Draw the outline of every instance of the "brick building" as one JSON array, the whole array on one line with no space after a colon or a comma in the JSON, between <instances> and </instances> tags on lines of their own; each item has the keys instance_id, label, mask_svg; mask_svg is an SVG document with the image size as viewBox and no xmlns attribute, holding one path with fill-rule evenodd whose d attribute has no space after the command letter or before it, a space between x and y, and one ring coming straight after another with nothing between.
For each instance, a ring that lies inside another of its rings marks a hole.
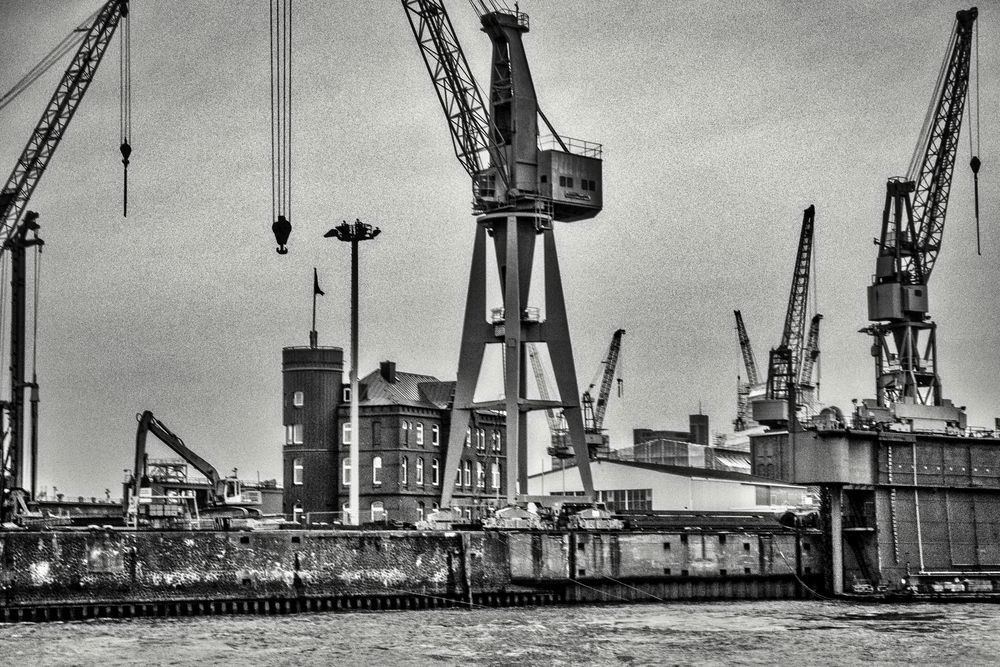
<instances>
[{"instance_id":1,"label":"brick building","mask_svg":"<svg viewBox=\"0 0 1000 667\"><path fill-rule=\"evenodd\" d=\"M348 502L351 483L360 482L360 519L363 523L385 519L413 524L439 506L454 382L443 382L431 376L397 371L395 363L388 361L359 380L359 472L355 475L348 458L351 438L349 385L344 385L341 348L284 348L283 353L285 446L284 451L284 511L288 514L308 514L312 523L338 521ZM506 446L503 414L479 410L473 416L456 474L457 483L453 502L470 519L478 516L483 505L496 505L505 497L504 472Z\"/></svg>"}]
</instances>

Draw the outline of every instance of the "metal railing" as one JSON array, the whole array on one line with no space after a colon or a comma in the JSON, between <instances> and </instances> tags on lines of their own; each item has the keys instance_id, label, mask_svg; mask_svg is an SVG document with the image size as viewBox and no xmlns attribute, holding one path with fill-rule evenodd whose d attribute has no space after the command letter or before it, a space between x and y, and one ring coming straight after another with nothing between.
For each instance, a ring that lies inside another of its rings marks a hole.
<instances>
[{"instance_id":1,"label":"metal railing","mask_svg":"<svg viewBox=\"0 0 1000 667\"><path fill-rule=\"evenodd\" d=\"M561 137L562 143L554 135L545 135L538 138L538 146L539 150L568 150L569 153L587 157L602 159L603 148L602 144L569 137Z\"/></svg>"}]
</instances>

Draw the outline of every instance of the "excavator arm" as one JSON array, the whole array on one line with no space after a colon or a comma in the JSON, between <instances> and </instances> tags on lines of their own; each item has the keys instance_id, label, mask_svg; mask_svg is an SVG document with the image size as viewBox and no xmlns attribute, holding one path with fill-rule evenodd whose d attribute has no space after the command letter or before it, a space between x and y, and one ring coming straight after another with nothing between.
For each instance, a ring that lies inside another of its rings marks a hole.
<instances>
[{"instance_id":1,"label":"excavator arm","mask_svg":"<svg viewBox=\"0 0 1000 667\"><path fill-rule=\"evenodd\" d=\"M152 412L148 410L137 416L138 425L136 438L133 497L139 497L140 482L144 474L147 433L151 432L180 457L208 479L211 485L217 501L222 501L225 496L225 482L213 466L185 445L182 439L171 431L161 422L153 416Z\"/></svg>"}]
</instances>

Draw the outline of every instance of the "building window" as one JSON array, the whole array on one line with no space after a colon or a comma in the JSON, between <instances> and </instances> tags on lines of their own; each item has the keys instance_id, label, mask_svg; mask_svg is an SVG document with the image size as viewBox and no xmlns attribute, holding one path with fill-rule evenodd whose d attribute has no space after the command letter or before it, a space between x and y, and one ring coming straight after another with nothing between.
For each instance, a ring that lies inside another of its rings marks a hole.
<instances>
[{"instance_id":1,"label":"building window","mask_svg":"<svg viewBox=\"0 0 1000 667\"><path fill-rule=\"evenodd\" d=\"M476 448L480 451L485 451L485 429L479 428L476 433L477 437L477 443Z\"/></svg>"},{"instance_id":2,"label":"building window","mask_svg":"<svg viewBox=\"0 0 1000 667\"><path fill-rule=\"evenodd\" d=\"M381 423L378 421L372 421L372 446L378 446L381 442Z\"/></svg>"},{"instance_id":3,"label":"building window","mask_svg":"<svg viewBox=\"0 0 1000 667\"><path fill-rule=\"evenodd\" d=\"M499 452L501 448L500 444L501 442L501 438L499 430L494 430L492 433L492 451Z\"/></svg>"},{"instance_id":4,"label":"building window","mask_svg":"<svg viewBox=\"0 0 1000 667\"><path fill-rule=\"evenodd\" d=\"M342 482L343 486L350 486L352 482L351 469L351 462L350 458L345 458L342 463Z\"/></svg>"},{"instance_id":5,"label":"building window","mask_svg":"<svg viewBox=\"0 0 1000 667\"><path fill-rule=\"evenodd\" d=\"M293 427L290 423L285 425L286 435L286 445L289 445L293 444Z\"/></svg>"},{"instance_id":6,"label":"building window","mask_svg":"<svg viewBox=\"0 0 1000 667\"><path fill-rule=\"evenodd\" d=\"M404 456L401 458L400 467L400 474L401 484L405 485L408 484L408 458Z\"/></svg>"},{"instance_id":7,"label":"building window","mask_svg":"<svg viewBox=\"0 0 1000 667\"><path fill-rule=\"evenodd\" d=\"M432 425L432 446L440 446L440 434L439 425L435 424L436 425Z\"/></svg>"},{"instance_id":8,"label":"building window","mask_svg":"<svg viewBox=\"0 0 1000 667\"><path fill-rule=\"evenodd\" d=\"M422 423L416 423L416 444L420 446L424 445L424 428Z\"/></svg>"},{"instance_id":9,"label":"building window","mask_svg":"<svg viewBox=\"0 0 1000 667\"><path fill-rule=\"evenodd\" d=\"M491 469L492 487L495 491L500 489L500 467L498 462L491 463Z\"/></svg>"},{"instance_id":10,"label":"building window","mask_svg":"<svg viewBox=\"0 0 1000 667\"><path fill-rule=\"evenodd\" d=\"M466 487L472 487L472 482L471 461L466 460L463 465L463 485Z\"/></svg>"},{"instance_id":11,"label":"building window","mask_svg":"<svg viewBox=\"0 0 1000 667\"><path fill-rule=\"evenodd\" d=\"M547 175L543 174L540 177L540 182L543 184L547 183L548 180Z\"/></svg>"},{"instance_id":12,"label":"building window","mask_svg":"<svg viewBox=\"0 0 1000 667\"><path fill-rule=\"evenodd\" d=\"M372 477L373 485L380 486L382 482L381 483L382 456L374 456L372 462Z\"/></svg>"},{"instance_id":13,"label":"building window","mask_svg":"<svg viewBox=\"0 0 1000 667\"><path fill-rule=\"evenodd\" d=\"M574 181L572 177L567 177L566 180L566 187L572 189L574 186Z\"/></svg>"},{"instance_id":14,"label":"building window","mask_svg":"<svg viewBox=\"0 0 1000 667\"><path fill-rule=\"evenodd\" d=\"M433 510L435 512L439 510L439 504L436 502L432 502L432 512Z\"/></svg>"},{"instance_id":15,"label":"building window","mask_svg":"<svg viewBox=\"0 0 1000 667\"><path fill-rule=\"evenodd\" d=\"M559 179L559 183L560 187L565 187L566 185L566 177L564 176L560 176Z\"/></svg>"},{"instance_id":16,"label":"building window","mask_svg":"<svg viewBox=\"0 0 1000 667\"><path fill-rule=\"evenodd\" d=\"M432 485L437 486L440 484L440 464L439 459L435 458L432 461Z\"/></svg>"},{"instance_id":17,"label":"building window","mask_svg":"<svg viewBox=\"0 0 1000 667\"><path fill-rule=\"evenodd\" d=\"M485 470L483 463L477 460L476 465L476 472L477 488L485 488L486 485Z\"/></svg>"},{"instance_id":18,"label":"building window","mask_svg":"<svg viewBox=\"0 0 1000 667\"><path fill-rule=\"evenodd\" d=\"M424 520L425 516L425 503L421 501L417 501L417 513L418 521Z\"/></svg>"},{"instance_id":19,"label":"building window","mask_svg":"<svg viewBox=\"0 0 1000 667\"><path fill-rule=\"evenodd\" d=\"M371 519L373 522L386 520L387 516L384 507L384 503L380 501L372 502L370 511Z\"/></svg>"},{"instance_id":20,"label":"building window","mask_svg":"<svg viewBox=\"0 0 1000 667\"><path fill-rule=\"evenodd\" d=\"M302 459L297 457L292 460L293 485L303 485L303 464Z\"/></svg>"},{"instance_id":21,"label":"building window","mask_svg":"<svg viewBox=\"0 0 1000 667\"><path fill-rule=\"evenodd\" d=\"M293 395L293 407L303 407L304 403L304 392L300 391L296 391Z\"/></svg>"},{"instance_id":22,"label":"building window","mask_svg":"<svg viewBox=\"0 0 1000 667\"><path fill-rule=\"evenodd\" d=\"M351 421L346 421L342 426L342 444L347 445L353 444L352 443Z\"/></svg>"},{"instance_id":23,"label":"building window","mask_svg":"<svg viewBox=\"0 0 1000 667\"><path fill-rule=\"evenodd\" d=\"M410 423L405 420L401 420L401 442L404 446L409 444L409 437Z\"/></svg>"},{"instance_id":24,"label":"building window","mask_svg":"<svg viewBox=\"0 0 1000 667\"><path fill-rule=\"evenodd\" d=\"M303 424L294 424L292 430L292 438L293 444L303 444Z\"/></svg>"},{"instance_id":25,"label":"building window","mask_svg":"<svg viewBox=\"0 0 1000 667\"><path fill-rule=\"evenodd\" d=\"M456 486L461 487L462 485L462 467L460 462L456 470L456 480L455 482Z\"/></svg>"},{"instance_id":26,"label":"building window","mask_svg":"<svg viewBox=\"0 0 1000 667\"><path fill-rule=\"evenodd\" d=\"M342 390L342 402L350 402L351 398L351 391L350 386L345 386Z\"/></svg>"},{"instance_id":27,"label":"building window","mask_svg":"<svg viewBox=\"0 0 1000 667\"><path fill-rule=\"evenodd\" d=\"M424 485L424 461L421 457L416 460L416 468L415 472L416 480L415 480L417 485Z\"/></svg>"},{"instance_id":28,"label":"building window","mask_svg":"<svg viewBox=\"0 0 1000 667\"><path fill-rule=\"evenodd\" d=\"M471 428L467 428L465 437L464 446L466 447L470 447L471 445Z\"/></svg>"}]
</instances>

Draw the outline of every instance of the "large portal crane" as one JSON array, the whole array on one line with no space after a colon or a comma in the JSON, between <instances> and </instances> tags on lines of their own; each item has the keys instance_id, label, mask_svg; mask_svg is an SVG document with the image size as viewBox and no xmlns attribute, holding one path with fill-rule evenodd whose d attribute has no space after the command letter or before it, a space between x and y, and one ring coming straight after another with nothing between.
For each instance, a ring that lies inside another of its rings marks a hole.
<instances>
[{"instance_id":1,"label":"large portal crane","mask_svg":"<svg viewBox=\"0 0 1000 667\"><path fill-rule=\"evenodd\" d=\"M793 416L789 414L789 403L795 404L794 392L798 389L805 341L805 324L813 243L814 216L815 210L811 204L803 213L800 235L782 335L780 345L770 350L767 381L764 398L753 401L753 419L759 423L774 427L785 427Z\"/></svg>"},{"instance_id":2,"label":"large portal crane","mask_svg":"<svg viewBox=\"0 0 1000 667\"><path fill-rule=\"evenodd\" d=\"M527 486L527 411L561 407L587 496L594 495L552 222L581 220L593 217L602 209L601 145L559 137L539 108L522 38L529 30L528 16L497 1L473 3L493 48L488 110L458 40L442 0L401 0L448 122L455 154L473 182L473 212L478 215L446 460L441 507L451 507L454 490L454 474L462 455L464 434L473 409L498 409L506 412L507 471L505 481L507 503L514 503ZM546 343L560 396L555 402L526 398L526 343ZM473 400L487 343L503 345L504 399L479 403ZM492 321L486 321L486 237L493 237L504 307ZM545 320L529 304L534 247L539 234L543 240ZM538 139L539 117L552 133L551 140Z\"/></svg>"},{"instance_id":3,"label":"large portal crane","mask_svg":"<svg viewBox=\"0 0 1000 667\"><path fill-rule=\"evenodd\" d=\"M937 363L936 325L929 317L928 281L941 248L946 212L968 87L974 27L978 12L976 8L957 12L945 59L923 129L906 176L888 178L880 237L874 240L878 250L874 279L868 290L868 318L875 323L862 331L875 337L872 351L876 365L875 420L880 421L904 421L911 425L936 423L947 427L965 428L965 412L943 397ZM974 156L971 163L974 174L978 172L979 158Z\"/></svg>"},{"instance_id":4,"label":"large portal crane","mask_svg":"<svg viewBox=\"0 0 1000 667\"><path fill-rule=\"evenodd\" d=\"M25 216L26 207L94 76L120 21L128 12L128 0L107 0L86 29L80 45L40 118L8 179L0 192L0 253L11 252L15 271L12 287L11 399L5 406L8 420L9 436L6 454L0 454L0 523L6 520L5 514L9 491L16 490L20 493L24 486L24 425L25 389L32 389L32 421L37 421L37 379L28 381L24 374L25 340L23 254L25 246L40 245L39 239L26 239L26 232L37 230L36 216ZM36 473L37 442L32 441L32 494L36 491L34 484ZM124 159L127 144L123 138L122 150Z\"/></svg>"}]
</instances>

